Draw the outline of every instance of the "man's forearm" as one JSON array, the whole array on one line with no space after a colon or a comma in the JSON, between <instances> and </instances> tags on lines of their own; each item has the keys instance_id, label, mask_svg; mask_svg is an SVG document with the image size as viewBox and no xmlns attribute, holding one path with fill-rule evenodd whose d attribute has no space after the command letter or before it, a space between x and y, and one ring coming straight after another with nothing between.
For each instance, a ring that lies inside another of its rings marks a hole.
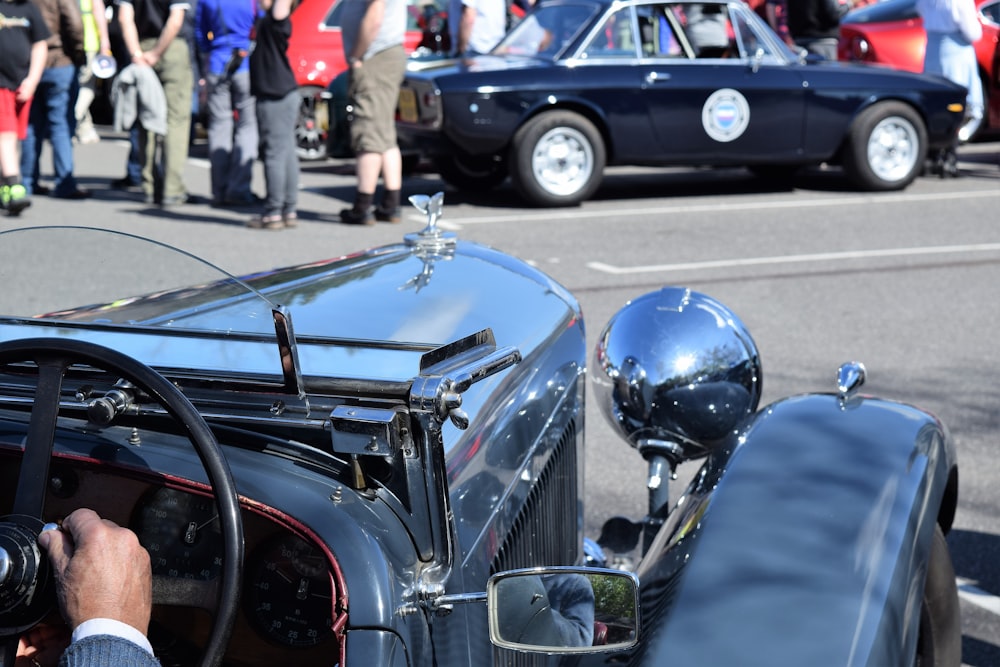
<instances>
[{"instance_id":1,"label":"man's forearm","mask_svg":"<svg viewBox=\"0 0 1000 667\"><path fill-rule=\"evenodd\" d=\"M457 35L457 39L458 43L455 50L459 53L465 53L468 49L476 17L475 9L464 4L461 13Z\"/></svg>"},{"instance_id":2,"label":"man's forearm","mask_svg":"<svg viewBox=\"0 0 1000 667\"><path fill-rule=\"evenodd\" d=\"M133 59L140 55L142 51L139 40L134 14L134 9L131 4L120 4L118 19L122 32L122 39L130 55Z\"/></svg>"},{"instance_id":3,"label":"man's forearm","mask_svg":"<svg viewBox=\"0 0 1000 667\"><path fill-rule=\"evenodd\" d=\"M171 10L167 20L152 50L153 53L157 59L161 58L167 49L180 32L183 27L186 9L180 8L176 8Z\"/></svg>"}]
</instances>

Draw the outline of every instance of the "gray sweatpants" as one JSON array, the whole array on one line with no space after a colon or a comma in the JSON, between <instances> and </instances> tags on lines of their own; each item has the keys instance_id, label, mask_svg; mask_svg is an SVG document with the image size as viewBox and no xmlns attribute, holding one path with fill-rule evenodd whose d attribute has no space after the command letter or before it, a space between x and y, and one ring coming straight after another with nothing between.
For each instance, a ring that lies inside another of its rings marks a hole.
<instances>
[{"instance_id":1,"label":"gray sweatpants","mask_svg":"<svg viewBox=\"0 0 1000 667\"><path fill-rule=\"evenodd\" d=\"M279 99L256 98L256 106L261 156L263 162L266 187L265 216L286 215L296 211L299 179L299 164L296 148L295 128L300 104L300 94L296 89Z\"/></svg>"}]
</instances>

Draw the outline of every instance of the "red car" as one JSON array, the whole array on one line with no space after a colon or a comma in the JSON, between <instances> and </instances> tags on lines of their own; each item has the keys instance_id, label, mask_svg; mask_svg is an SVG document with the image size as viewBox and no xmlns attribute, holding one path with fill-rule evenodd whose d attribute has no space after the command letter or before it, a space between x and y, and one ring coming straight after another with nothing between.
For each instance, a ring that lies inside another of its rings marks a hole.
<instances>
[{"instance_id":1,"label":"red car","mask_svg":"<svg viewBox=\"0 0 1000 667\"><path fill-rule=\"evenodd\" d=\"M326 154L328 122L328 109L322 95L333 79L347 68L343 50L340 20L342 6L340 0L303 0L291 15L292 33L287 54L302 94L302 104L296 130L300 158L311 160L324 158ZM404 46L409 54L421 46L430 50L446 50L448 37L442 11L446 0L409 0L407 31Z\"/></svg>"},{"instance_id":2,"label":"red car","mask_svg":"<svg viewBox=\"0 0 1000 667\"><path fill-rule=\"evenodd\" d=\"M922 21L916 10L916 0L885 0L851 11L841 22L838 55L840 60L877 63L900 69L918 72L922 71L926 42ZM968 137L987 128L1000 129L1000 64L997 57L1000 32L1000 0L977 0L980 21L983 27L983 36L975 46L986 107L983 123L963 128L962 137Z\"/></svg>"}]
</instances>

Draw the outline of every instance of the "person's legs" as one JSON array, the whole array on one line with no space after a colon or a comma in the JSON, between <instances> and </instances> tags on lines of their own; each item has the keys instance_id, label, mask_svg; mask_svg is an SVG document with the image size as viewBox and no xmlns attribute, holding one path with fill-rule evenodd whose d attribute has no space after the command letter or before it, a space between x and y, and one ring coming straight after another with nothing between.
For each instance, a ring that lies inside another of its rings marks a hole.
<instances>
[{"instance_id":1,"label":"person's legs","mask_svg":"<svg viewBox=\"0 0 1000 667\"><path fill-rule=\"evenodd\" d=\"M207 140L209 153L212 200L214 204L223 204L227 198L227 184L230 178L231 160L233 145L233 118L230 79L214 74L209 74L207 78L207 107L208 123Z\"/></svg>"},{"instance_id":2,"label":"person's legs","mask_svg":"<svg viewBox=\"0 0 1000 667\"><path fill-rule=\"evenodd\" d=\"M267 221L276 219L280 222L285 192L287 173L285 164L279 161L280 155L280 144L284 135L279 123L283 122L280 109L282 100L257 99L256 110L260 135L260 147L265 176L266 194L263 213L261 219Z\"/></svg>"},{"instance_id":3,"label":"person's legs","mask_svg":"<svg viewBox=\"0 0 1000 667\"><path fill-rule=\"evenodd\" d=\"M284 190L280 212L284 218L296 212L297 206L299 179L299 164L295 131L295 126L301 102L299 92L293 89L281 102L281 108L282 120L279 126L282 131L281 149L278 156L279 164L283 164L284 172Z\"/></svg>"},{"instance_id":4,"label":"person's legs","mask_svg":"<svg viewBox=\"0 0 1000 667\"><path fill-rule=\"evenodd\" d=\"M0 208L6 210L8 215L15 216L31 204L29 194L21 182L18 148L20 142L26 136L29 117L29 104L18 102L14 91L9 89L0 89Z\"/></svg>"},{"instance_id":5,"label":"person's legs","mask_svg":"<svg viewBox=\"0 0 1000 667\"><path fill-rule=\"evenodd\" d=\"M27 128L21 143L20 152L20 171L23 185L29 195L33 193L38 181L39 171L39 159L43 143L47 133L48 111L49 103L48 99L54 86L52 79L49 75L50 69L45 69L43 73L32 100Z\"/></svg>"},{"instance_id":6,"label":"person's legs","mask_svg":"<svg viewBox=\"0 0 1000 667\"><path fill-rule=\"evenodd\" d=\"M235 110L235 127L230 168L230 176L227 188L229 198L238 201L252 201L251 185L253 164L257 158L259 140L255 98L250 94L250 81L249 72L235 72L232 78L231 88L232 104L231 114ZM297 106L291 129L293 133L298 111Z\"/></svg>"},{"instance_id":7,"label":"person's legs","mask_svg":"<svg viewBox=\"0 0 1000 667\"><path fill-rule=\"evenodd\" d=\"M54 183L53 194L58 197L75 196L78 190L74 174L74 158L69 119L72 112L71 93L76 77L76 68L71 65L46 69L46 75L52 83L46 102L48 137L51 143L54 173Z\"/></svg>"},{"instance_id":8,"label":"person's legs","mask_svg":"<svg viewBox=\"0 0 1000 667\"><path fill-rule=\"evenodd\" d=\"M159 136L139 126L139 134L138 149L142 164L141 175L141 184L147 203L152 203L162 196L162 183L158 183L157 166L158 150L162 140Z\"/></svg>"},{"instance_id":9,"label":"person's legs","mask_svg":"<svg viewBox=\"0 0 1000 667\"><path fill-rule=\"evenodd\" d=\"M183 201L187 194L183 179L183 172L188 155L191 115L193 76L187 41L179 37L174 39L155 68L163 86L167 101L167 133L164 139L163 171L164 175L163 202L168 204Z\"/></svg>"},{"instance_id":10,"label":"person's legs","mask_svg":"<svg viewBox=\"0 0 1000 667\"><path fill-rule=\"evenodd\" d=\"M92 65L96 52L87 52L87 63L78 70L78 92L74 109L74 114L76 121L75 136L80 143L96 143L100 138L93 125L90 109L96 95L96 80L93 74Z\"/></svg>"},{"instance_id":11,"label":"person's legs","mask_svg":"<svg viewBox=\"0 0 1000 667\"><path fill-rule=\"evenodd\" d=\"M394 117L399 89L405 72L406 56L401 46L385 50L368 59L363 67L351 71L348 94L354 109L354 116L350 130L352 147L356 153L357 190L353 207L340 212L343 222L369 224L374 223L372 205L379 176L383 177L386 193L377 211L377 218L392 221L399 220L398 206L402 177L402 162L396 139Z\"/></svg>"}]
</instances>

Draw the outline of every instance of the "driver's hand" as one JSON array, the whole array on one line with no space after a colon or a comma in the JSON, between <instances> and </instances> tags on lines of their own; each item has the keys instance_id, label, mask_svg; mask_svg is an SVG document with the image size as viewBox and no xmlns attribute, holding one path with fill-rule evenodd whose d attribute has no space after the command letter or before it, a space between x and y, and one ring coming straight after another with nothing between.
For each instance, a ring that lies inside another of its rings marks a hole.
<instances>
[{"instance_id":1,"label":"driver's hand","mask_svg":"<svg viewBox=\"0 0 1000 667\"><path fill-rule=\"evenodd\" d=\"M70 634L67 627L41 624L20 637L15 662L15 667L56 667L63 652L70 642Z\"/></svg>"},{"instance_id":2,"label":"driver's hand","mask_svg":"<svg viewBox=\"0 0 1000 667\"><path fill-rule=\"evenodd\" d=\"M59 605L65 619L72 630L83 622L95 618L108 618L123 622L146 634L150 618L152 596L151 569L149 556L133 532L99 516L92 509L80 508L62 520L62 530L48 530L41 533L37 542L47 550L55 575Z\"/></svg>"}]
</instances>

